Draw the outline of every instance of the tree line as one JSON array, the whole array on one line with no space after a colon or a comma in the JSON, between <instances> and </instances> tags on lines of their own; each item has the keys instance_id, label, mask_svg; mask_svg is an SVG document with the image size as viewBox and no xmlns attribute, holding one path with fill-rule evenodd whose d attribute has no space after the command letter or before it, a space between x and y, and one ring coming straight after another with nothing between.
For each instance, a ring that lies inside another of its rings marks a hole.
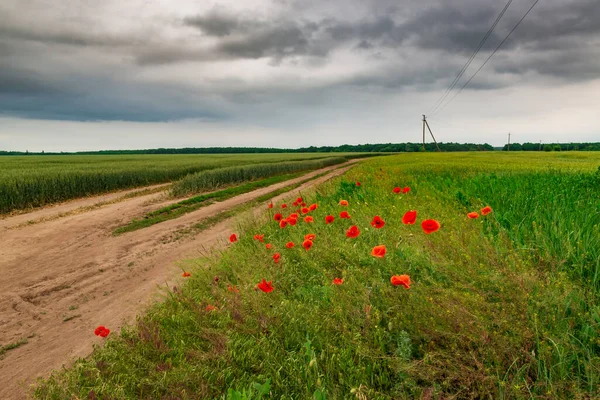
<instances>
[{"instance_id":1,"label":"tree line","mask_svg":"<svg viewBox=\"0 0 600 400\"><path fill-rule=\"evenodd\" d=\"M547 152L554 151L600 151L600 143L596 142L586 143L536 143L526 142L522 144L518 143L510 143L510 151L543 151ZM508 144L504 144L503 151L509 151Z\"/></svg>"}]
</instances>

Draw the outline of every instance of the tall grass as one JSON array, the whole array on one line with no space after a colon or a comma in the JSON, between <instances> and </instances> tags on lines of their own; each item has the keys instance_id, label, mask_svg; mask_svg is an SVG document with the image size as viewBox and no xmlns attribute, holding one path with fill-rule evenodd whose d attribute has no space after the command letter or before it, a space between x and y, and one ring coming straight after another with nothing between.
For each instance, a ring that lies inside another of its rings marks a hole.
<instances>
[{"instance_id":1,"label":"tall grass","mask_svg":"<svg viewBox=\"0 0 600 400\"><path fill-rule=\"evenodd\" d=\"M171 191L172 195L177 197L199 192L213 190L227 185L280 175L293 173L301 171L316 169L343 163L347 159L340 157L330 157L325 159L290 162L259 164L220 168L212 170L199 172L187 176L173 185Z\"/></svg>"}]
</instances>

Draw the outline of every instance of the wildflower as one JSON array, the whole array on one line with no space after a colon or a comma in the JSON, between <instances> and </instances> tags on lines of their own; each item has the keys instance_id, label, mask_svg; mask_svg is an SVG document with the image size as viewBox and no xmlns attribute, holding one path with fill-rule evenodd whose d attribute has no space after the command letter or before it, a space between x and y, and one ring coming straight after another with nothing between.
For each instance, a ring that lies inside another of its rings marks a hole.
<instances>
[{"instance_id":1,"label":"wildflower","mask_svg":"<svg viewBox=\"0 0 600 400\"><path fill-rule=\"evenodd\" d=\"M304 202L303 201L300 205L303 207L306 207L306 203Z\"/></svg>"},{"instance_id":2,"label":"wildflower","mask_svg":"<svg viewBox=\"0 0 600 400\"><path fill-rule=\"evenodd\" d=\"M287 218L292 218L297 219L299 216L299 214L297 213L293 213Z\"/></svg>"},{"instance_id":3,"label":"wildflower","mask_svg":"<svg viewBox=\"0 0 600 400\"><path fill-rule=\"evenodd\" d=\"M312 204L308 207L309 209L309 211L313 211L317 209L318 207L319 206L315 203L316 204Z\"/></svg>"},{"instance_id":4,"label":"wildflower","mask_svg":"<svg viewBox=\"0 0 600 400\"><path fill-rule=\"evenodd\" d=\"M283 215L280 213L278 213L274 215L274 220L278 222L282 220L283 219Z\"/></svg>"},{"instance_id":5,"label":"wildflower","mask_svg":"<svg viewBox=\"0 0 600 400\"><path fill-rule=\"evenodd\" d=\"M210 304L206 306L205 311L208 312L214 311L218 310L216 306L212 305L210 305Z\"/></svg>"},{"instance_id":6,"label":"wildflower","mask_svg":"<svg viewBox=\"0 0 600 400\"><path fill-rule=\"evenodd\" d=\"M264 234L257 234L255 235L254 236L254 240L257 240L261 242L264 242Z\"/></svg>"},{"instance_id":7,"label":"wildflower","mask_svg":"<svg viewBox=\"0 0 600 400\"><path fill-rule=\"evenodd\" d=\"M468 218L473 219L475 219L479 217L479 214L476 212L471 212L467 214Z\"/></svg>"},{"instance_id":8,"label":"wildflower","mask_svg":"<svg viewBox=\"0 0 600 400\"><path fill-rule=\"evenodd\" d=\"M304 207L301 209L301 213L304 214L310 213L308 212L310 211L309 208L305 207Z\"/></svg>"},{"instance_id":9,"label":"wildflower","mask_svg":"<svg viewBox=\"0 0 600 400\"><path fill-rule=\"evenodd\" d=\"M428 234L432 233L436 231L440 228L440 224L438 221L434 220L424 220L422 223L422 228L425 233Z\"/></svg>"},{"instance_id":10,"label":"wildflower","mask_svg":"<svg viewBox=\"0 0 600 400\"><path fill-rule=\"evenodd\" d=\"M268 282L263 278L261 282L257 284L257 288L266 293L272 292L273 290L272 281L268 281Z\"/></svg>"},{"instance_id":11,"label":"wildflower","mask_svg":"<svg viewBox=\"0 0 600 400\"><path fill-rule=\"evenodd\" d=\"M303 198L302 197L298 197L296 200L296 201L297 204L301 204L303 202Z\"/></svg>"},{"instance_id":12,"label":"wildflower","mask_svg":"<svg viewBox=\"0 0 600 400\"><path fill-rule=\"evenodd\" d=\"M285 228L288 224L289 223L285 220L281 220L279 226L280 224L280 228Z\"/></svg>"},{"instance_id":13,"label":"wildflower","mask_svg":"<svg viewBox=\"0 0 600 400\"><path fill-rule=\"evenodd\" d=\"M384 245L378 245L373 248L371 254L372 256L380 258L384 258L384 257L386 253L386 246Z\"/></svg>"},{"instance_id":14,"label":"wildflower","mask_svg":"<svg viewBox=\"0 0 600 400\"><path fill-rule=\"evenodd\" d=\"M182 273L182 277L190 277L191 275L191 273L185 271Z\"/></svg>"},{"instance_id":15,"label":"wildflower","mask_svg":"<svg viewBox=\"0 0 600 400\"><path fill-rule=\"evenodd\" d=\"M486 215L492 212L492 210L490 206L487 206L481 209L481 213L482 215Z\"/></svg>"},{"instance_id":16,"label":"wildflower","mask_svg":"<svg viewBox=\"0 0 600 400\"><path fill-rule=\"evenodd\" d=\"M347 211L344 211L340 213L340 218L345 219L350 219L350 216Z\"/></svg>"},{"instance_id":17,"label":"wildflower","mask_svg":"<svg viewBox=\"0 0 600 400\"><path fill-rule=\"evenodd\" d=\"M407 289L410 289L410 277L407 275L393 275L390 280L392 285L397 286L403 286Z\"/></svg>"},{"instance_id":18,"label":"wildflower","mask_svg":"<svg viewBox=\"0 0 600 400\"><path fill-rule=\"evenodd\" d=\"M103 337L103 338L107 337L110 333L110 329L107 328L103 326L99 326L95 329L94 334L97 336Z\"/></svg>"},{"instance_id":19,"label":"wildflower","mask_svg":"<svg viewBox=\"0 0 600 400\"><path fill-rule=\"evenodd\" d=\"M214 277L214 282L218 283L219 281L219 277L217 276Z\"/></svg>"},{"instance_id":20,"label":"wildflower","mask_svg":"<svg viewBox=\"0 0 600 400\"><path fill-rule=\"evenodd\" d=\"M341 278L335 278L334 280L333 278L332 284L340 286L338 285L341 285L343 283L343 279Z\"/></svg>"},{"instance_id":21,"label":"wildflower","mask_svg":"<svg viewBox=\"0 0 600 400\"><path fill-rule=\"evenodd\" d=\"M397 194L401 192L401 188L399 187L395 187L393 190L393 192Z\"/></svg>"},{"instance_id":22,"label":"wildflower","mask_svg":"<svg viewBox=\"0 0 600 400\"><path fill-rule=\"evenodd\" d=\"M405 187L402 189L402 193L405 194L409 192L411 190L410 187Z\"/></svg>"},{"instance_id":23,"label":"wildflower","mask_svg":"<svg viewBox=\"0 0 600 400\"><path fill-rule=\"evenodd\" d=\"M236 242L237 241L237 237L235 233L233 234L229 237L229 241L232 243Z\"/></svg>"},{"instance_id":24,"label":"wildflower","mask_svg":"<svg viewBox=\"0 0 600 400\"><path fill-rule=\"evenodd\" d=\"M228 286L227 290L230 292L239 293L239 289L235 286L231 285L229 286Z\"/></svg>"},{"instance_id":25,"label":"wildflower","mask_svg":"<svg viewBox=\"0 0 600 400\"><path fill-rule=\"evenodd\" d=\"M306 216L304 219L304 221L308 223L312 223L314 220L315 219L311 216Z\"/></svg>"},{"instance_id":26,"label":"wildflower","mask_svg":"<svg viewBox=\"0 0 600 400\"><path fill-rule=\"evenodd\" d=\"M339 205L344 206L348 206L348 204L349 204L347 200L340 200Z\"/></svg>"},{"instance_id":27,"label":"wildflower","mask_svg":"<svg viewBox=\"0 0 600 400\"><path fill-rule=\"evenodd\" d=\"M287 208L287 203L286 205L285 203L281 205L282 210L283 209Z\"/></svg>"},{"instance_id":28,"label":"wildflower","mask_svg":"<svg viewBox=\"0 0 600 400\"><path fill-rule=\"evenodd\" d=\"M297 218L295 217L290 216L285 220L289 225L294 226L295 226L297 222Z\"/></svg>"},{"instance_id":29,"label":"wildflower","mask_svg":"<svg viewBox=\"0 0 600 400\"><path fill-rule=\"evenodd\" d=\"M280 259L281 256L280 253L275 253L272 257L275 263L278 263Z\"/></svg>"},{"instance_id":30,"label":"wildflower","mask_svg":"<svg viewBox=\"0 0 600 400\"><path fill-rule=\"evenodd\" d=\"M346 233L346 237L353 238L357 238L355 237L359 236L360 232L357 226L354 225L349 228Z\"/></svg>"},{"instance_id":31,"label":"wildflower","mask_svg":"<svg viewBox=\"0 0 600 400\"><path fill-rule=\"evenodd\" d=\"M272 209L273 207L273 203L269 203L268 206L269 209Z\"/></svg>"},{"instance_id":32,"label":"wildflower","mask_svg":"<svg viewBox=\"0 0 600 400\"><path fill-rule=\"evenodd\" d=\"M361 186L361 182L357 181L356 184L357 187L360 187Z\"/></svg>"},{"instance_id":33,"label":"wildflower","mask_svg":"<svg viewBox=\"0 0 600 400\"><path fill-rule=\"evenodd\" d=\"M311 233L306 235L305 235L304 239L307 240L311 240L312 242L316 236L316 234Z\"/></svg>"},{"instance_id":34,"label":"wildflower","mask_svg":"<svg viewBox=\"0 0 600 400\"><path fill-rule=\"evenodd\" d=\"M313 245L313 244L312 240L310 240L306 239L303 243L303 247L308 251Z\"/></svg>"},{"instance_id":35,"label":"wildflower","mask_svg":"<svg viewBox=\"0 0 600 400\"><path fill-rule=\"evenodd\" d=\"M271 249L272 248L272 244L268 243L265 245L266 249Z\"/></svg>"},{"instance_id":36,"label":"wildflower","mask_svg":"<svg viewBox=\"0 0 600 400\"><path fill-rule=\"evenodd\" d=\"M286 248L290 249L294 247L295 246L294 242L290 242L292 241L288 242L286 245Z\"/></svg>"},{"instance_id":37,"label":"wildflower","mask_svg":"<svg viewBox=\"0 0 600 400\"><path fill-rule=\"evenodd\" d=\"M327 225L328 224L333 223L335 218L333 216L329 215L325 217L325 221Z\"/></svg>"},{"instance_id":38,"label":"wildflower","mask_svg":"<svg viewBox=\"0 0 600 400\"><path fill-rule=\"evenodd\" d=\"M374 227L378 229L383 227L385 225L385 221L378 216L375 216L371 222L371 225Z\"/></svg>"},{"instance_id":39,"label":"wildflower","mask_svg":"<svg viewBox=\"0 0 600 400\"><path fill-rule=\"evenodd\" d=\"M417 212L416 210L411 210L407 212L406 212L402 219L403 224L413 224L416 222Z\"/></svg>"}]
</instances>

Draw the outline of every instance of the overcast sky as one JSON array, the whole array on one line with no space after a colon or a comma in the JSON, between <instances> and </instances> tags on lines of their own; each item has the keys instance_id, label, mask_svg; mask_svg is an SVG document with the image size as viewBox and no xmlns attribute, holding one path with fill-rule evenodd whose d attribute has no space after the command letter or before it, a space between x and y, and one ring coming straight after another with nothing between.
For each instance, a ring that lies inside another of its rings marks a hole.
<instances>
[{"instance_id":1,"label":"overcast sky","mask_svg":"<svg viewBox=\"0 0 600 400\"><path fill-rule=\"evenodd\" d=\"M229 146L293 147L367 143L421 141L421 114L428 113L447 88L506 4L506 0L247 0L243 1L167 0L2 0L0 7L0 150L61 151L131 148ZM513 142L600 141L600 7L597 0L541 0L516 31L459 96L429 121L438 141L478 142L503 145L510 130ZM529 8L535 0L514 0L458 86L471 76Z\"/></svg>"}]
</instances>

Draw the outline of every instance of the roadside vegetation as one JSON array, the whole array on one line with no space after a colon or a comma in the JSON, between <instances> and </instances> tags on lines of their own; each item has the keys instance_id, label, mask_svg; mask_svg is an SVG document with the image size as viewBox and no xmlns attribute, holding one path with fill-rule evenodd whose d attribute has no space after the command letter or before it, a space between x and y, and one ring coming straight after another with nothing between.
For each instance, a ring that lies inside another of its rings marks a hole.
<instances>
[{"instance_id":1,"label":"roadside vegetation","mask_svg":"<svg viewBox=\"0 0 600 400\"><path fill-rule=\"evenodd\" d=\"M367 160L300 200L293 198L265 209L264 217L240 219L227 251L184 264L185 281L165 292L164 301L151 307L136 323L111 336L91 356L37 384L33 396L45 399L83 398L140 399L171 398L249 399L266 398L339 399L487 398L502 399L539 398L597 398L600 394L600 303L599 298L600 252L600 156L593 153L474 154L413 154Z\"/></svg>"}]
</instances>

